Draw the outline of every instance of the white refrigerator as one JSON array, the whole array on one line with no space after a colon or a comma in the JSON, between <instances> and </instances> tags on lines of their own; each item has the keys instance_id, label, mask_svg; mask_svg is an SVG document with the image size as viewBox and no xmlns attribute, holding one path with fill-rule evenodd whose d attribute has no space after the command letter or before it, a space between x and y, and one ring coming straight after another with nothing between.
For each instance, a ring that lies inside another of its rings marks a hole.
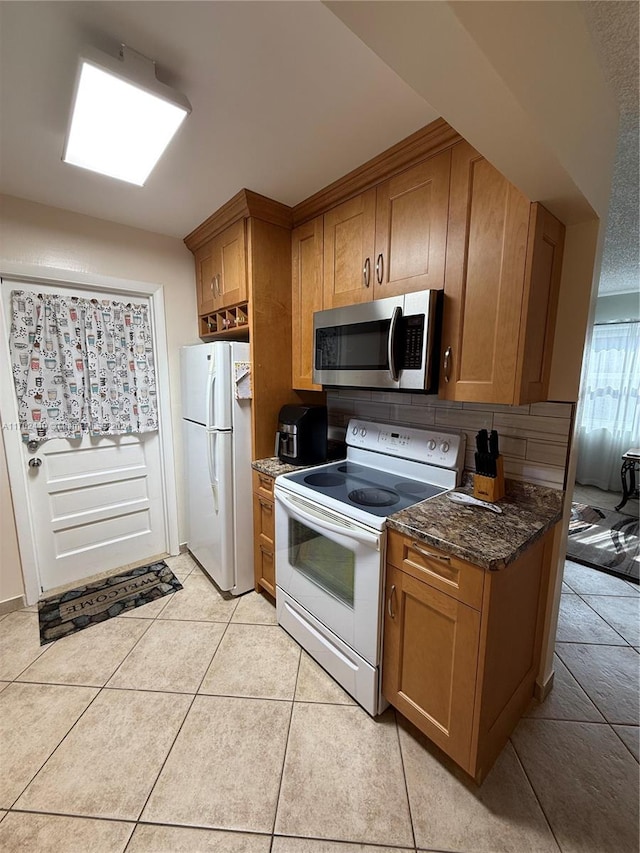
<instances>
[{"instance_id":1,"label":"white refrigerator","mask_svg":"<svg viewBox=\"0 0 640 853\"><path fill-rule=\"evenodd\" d=\"M236 388L247 368L250 356L248 342L217 342L181 347L182 418L186 485L187 545L191 552L220 589L238 596L254 587L252 502L251 491L251 399L240 399Z\"/></svg>"}]
</instances>

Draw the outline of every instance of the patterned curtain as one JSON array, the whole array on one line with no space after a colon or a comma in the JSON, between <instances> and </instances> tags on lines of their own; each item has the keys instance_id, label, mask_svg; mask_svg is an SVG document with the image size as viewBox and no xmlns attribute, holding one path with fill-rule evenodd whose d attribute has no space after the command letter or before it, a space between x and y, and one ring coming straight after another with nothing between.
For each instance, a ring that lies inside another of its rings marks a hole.
<instances>
[{"instance_id":1,"label":"patterned curtain","mask_svg":"<svg viewBox=\"0 0 640 853\"><path fill-rule=\"evenodd\" d=\"M94 435L114 435L157 430L156 385L151 331L147 306L13 290L10 341L13 375L19 407L19 418L23 440L45 440L49 438L80 438L83 433Z\"/></svg>"}]
</instances>

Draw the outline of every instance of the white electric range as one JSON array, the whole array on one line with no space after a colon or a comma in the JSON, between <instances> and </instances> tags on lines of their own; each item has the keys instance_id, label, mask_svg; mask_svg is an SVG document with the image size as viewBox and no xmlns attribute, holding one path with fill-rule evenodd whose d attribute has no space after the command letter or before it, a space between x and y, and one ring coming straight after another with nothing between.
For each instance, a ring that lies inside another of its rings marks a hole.
<instances>
[{"instance_id":1,"label":"white electric range","mask_svg":"<svg viewBox=\"0 0 640 853\"><path fill-rule=\"evenodd\" d=\"M282 475L275 480L275 546L278 623L345 688L372 716L384 708L380 689L381 634L387 516L459 485L464 464L466 436L449 432L412 428L353 419L346 430L347 459Z\"/></svg>"}]
</instances>

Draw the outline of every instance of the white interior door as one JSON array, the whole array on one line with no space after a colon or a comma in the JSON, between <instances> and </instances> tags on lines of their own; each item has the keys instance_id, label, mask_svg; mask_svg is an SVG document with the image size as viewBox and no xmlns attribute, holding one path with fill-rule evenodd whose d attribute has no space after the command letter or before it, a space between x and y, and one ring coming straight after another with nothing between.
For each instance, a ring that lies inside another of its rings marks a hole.
<instances>
[{"instance_id":1,"label":"white interior door","mask_svg":"<svg viewBox=\"0 0 640 853\"><path fill-rule=\"evenodd\" d=\"M153 432L140 435L85 437L79 440L49 439L30 451L26 444L21 444L22 463L26 473L30 526L37 559L40 587L43 592L64 584L79 582L92 575L166 553L168 542L162 480L163 463L159 435ZM58 285L49 286L37 284L37 292L57 293L88 298L126 298L126 294L103 293ZM6 321L10 323L10 294L13 289L36 290L33 286L2 280L2 296ZM136 303L145 301L143 297L135 296Z\"/></svg>"}]
</instances>

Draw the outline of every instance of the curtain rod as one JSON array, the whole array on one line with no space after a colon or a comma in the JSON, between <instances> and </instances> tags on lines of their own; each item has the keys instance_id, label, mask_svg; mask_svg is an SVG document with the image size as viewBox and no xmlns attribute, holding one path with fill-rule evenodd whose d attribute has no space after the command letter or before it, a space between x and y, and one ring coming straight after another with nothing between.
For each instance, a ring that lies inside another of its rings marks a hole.
<instances>
[{"instance_id":1,"label":"curtain rod","mask_svg":"<svg viewBox=\"0 0 640 853\"><path fill-rule=\"evenodd\" d=\"M618 320L597 322L592 325L596 326L617 325L623 325L627 324L640 323L640 318L638 319L622 320Z\"/></svg>"}]
</instances>

